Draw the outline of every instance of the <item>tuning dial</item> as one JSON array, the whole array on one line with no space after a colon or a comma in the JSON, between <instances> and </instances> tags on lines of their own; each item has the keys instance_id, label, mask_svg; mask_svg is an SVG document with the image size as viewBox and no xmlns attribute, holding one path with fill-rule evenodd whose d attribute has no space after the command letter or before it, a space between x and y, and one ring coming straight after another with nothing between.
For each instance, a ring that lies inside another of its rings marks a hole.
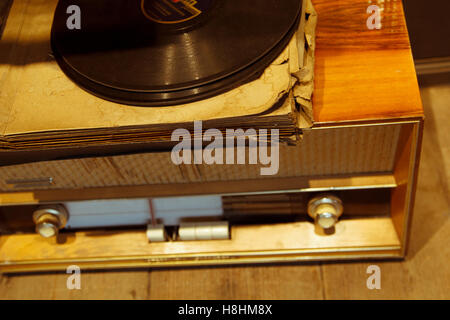
<instances>
[{"instance_id":1,"label":"tuning dial","mask_svg":"<svg viewBox=\"0 0 450 320\"><path fill-rule=\"evenodd\" d=\"M333 227L337 222L339 218L343 212L343 207L342 202L337 196L330 194L323 194L315 197L310 200L308 204L308 213L316 222L321 228L325 229L329 229Z\"/></svg>"},{"instance_id":2,"label":"tuning dial","mask_svg":"<svg viewBox=\"0 0 450 320\"><path fill-rule=\"evenodd\" d=\"M54 237L58 235L59 230L63 228L66 224L68 219L68 213L64 206L60 205L49 205L39 207L33 214L33 220L36 226L36 232L40 234L42 237L47 238Z\"/></svg>"}]
</instances>

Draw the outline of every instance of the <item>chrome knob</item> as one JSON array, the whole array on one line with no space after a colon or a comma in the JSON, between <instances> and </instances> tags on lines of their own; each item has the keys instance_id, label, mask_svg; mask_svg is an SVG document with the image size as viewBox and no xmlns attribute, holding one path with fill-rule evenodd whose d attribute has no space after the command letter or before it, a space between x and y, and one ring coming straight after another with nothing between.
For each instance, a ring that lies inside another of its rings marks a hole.
<instances>
[{"instance_id":1,"label":"chrome knob","mask_svg":"<svg viewBox=\"0 0 450 320\"><path fill-rule=\"evenodd\" d=\"M47 238L54 237L58 235L59 230L63 228L66 224L69 216L67 211L64 206L60 205L49 205L39 207L33 214L33 220L36 226L36 232L40 234L42 237Z\"/></svg>"},{"instance_id":2,"label":"chrome knob","mask_svg":"<svg viewBox=\"0 0 450 320\"><path fill-rule=\"evenodd\" d=\"M320 227L324 229L329 229L333 227L337 222L339 218L343 212L343 205L341 200L337 196L330 194L321 194L311 199L308 203L308 215L313 218Z\"/></svg>"}]
</instances>

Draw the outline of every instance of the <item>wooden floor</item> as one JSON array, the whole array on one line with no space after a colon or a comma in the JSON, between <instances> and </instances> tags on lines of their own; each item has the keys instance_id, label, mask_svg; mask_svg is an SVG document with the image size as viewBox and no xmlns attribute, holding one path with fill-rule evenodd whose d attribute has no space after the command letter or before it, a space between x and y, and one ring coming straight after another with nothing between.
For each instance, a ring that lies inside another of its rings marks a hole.
<instances>
[{"instance_id":1,"label":"wooden floor","mask_svg":"<svg viewBox=\"0 0 450 320\"><path fill-rule=\"evenodd\" d=\"M310 264L202 268L81 273L82 290L67 290L66 285L67 275L63 273L55 274L9 275L0 276L0 299L208 299L407 299L450 299L450 293L450 199L450 137L449 133L450 113L450 83L442 84L434 77L421 80L423 101L426 114L426 122L422 158L409 253L405 261L397 262L314 263ZM366 286L367 275L366 270L370 264L378 264L381 269L381 290L369 290Z\"/></svg>"}]
</instances>

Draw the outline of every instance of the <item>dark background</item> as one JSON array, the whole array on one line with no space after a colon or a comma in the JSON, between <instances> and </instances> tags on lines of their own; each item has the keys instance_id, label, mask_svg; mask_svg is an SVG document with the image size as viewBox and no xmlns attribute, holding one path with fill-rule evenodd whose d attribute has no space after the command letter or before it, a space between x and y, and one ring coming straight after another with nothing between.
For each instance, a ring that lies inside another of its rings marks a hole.
<instances>
[{"instance_id":1,"label":"dark background","mask_svg":"<svg viewBox=\"0 0 450 320\"><path fill-rule=\"evenodd\" d=\"M450 57L450 0L403 0L405 14L413 52L414 59L434 58L443 57Z\"/></svg>"},{"instance_id":2,"label":"dark background","mask_svg":"<svg viewBox=\"0 0 450 320\"><path fill-rule=\"evenodd\" d=\"M404 7L413 53L415 59L433 58L450 57L450 0L434 0L430 1L418 0L403 0ZM9 10L13 0L0 0L0 38L2 33Z\"/></svg>"},{"instance_id":3,"label":"dark background","mask_svg":"<svg viewBox=\"0 0 450 320\"><path fill-rule=\"evenodd\" d=\"M0 39L5 25L5 24L8 13L13 0L0 0Z\"/></svg>"}]
</instances>

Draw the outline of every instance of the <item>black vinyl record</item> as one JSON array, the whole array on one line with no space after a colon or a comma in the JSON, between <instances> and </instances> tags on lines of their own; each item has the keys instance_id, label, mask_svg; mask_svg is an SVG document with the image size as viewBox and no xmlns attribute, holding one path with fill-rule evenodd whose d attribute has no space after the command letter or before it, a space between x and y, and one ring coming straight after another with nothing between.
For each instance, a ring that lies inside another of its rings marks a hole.
<instances>
[{"instance_id":1,"label":"black vinyl record","mask_svg":"<svg viewBox=\"0 0 450 320\"><path fill-rule=\"evenodd\" d=\"M62 70L75 82L84 89L105 99L125 104L145 106L165 106L192 102L225 92L257 78L264 70L282 51L289 42L298 25L302 0L60 0L55 12L51 39L53 53Z\"/></svg>"}]
</instances>

